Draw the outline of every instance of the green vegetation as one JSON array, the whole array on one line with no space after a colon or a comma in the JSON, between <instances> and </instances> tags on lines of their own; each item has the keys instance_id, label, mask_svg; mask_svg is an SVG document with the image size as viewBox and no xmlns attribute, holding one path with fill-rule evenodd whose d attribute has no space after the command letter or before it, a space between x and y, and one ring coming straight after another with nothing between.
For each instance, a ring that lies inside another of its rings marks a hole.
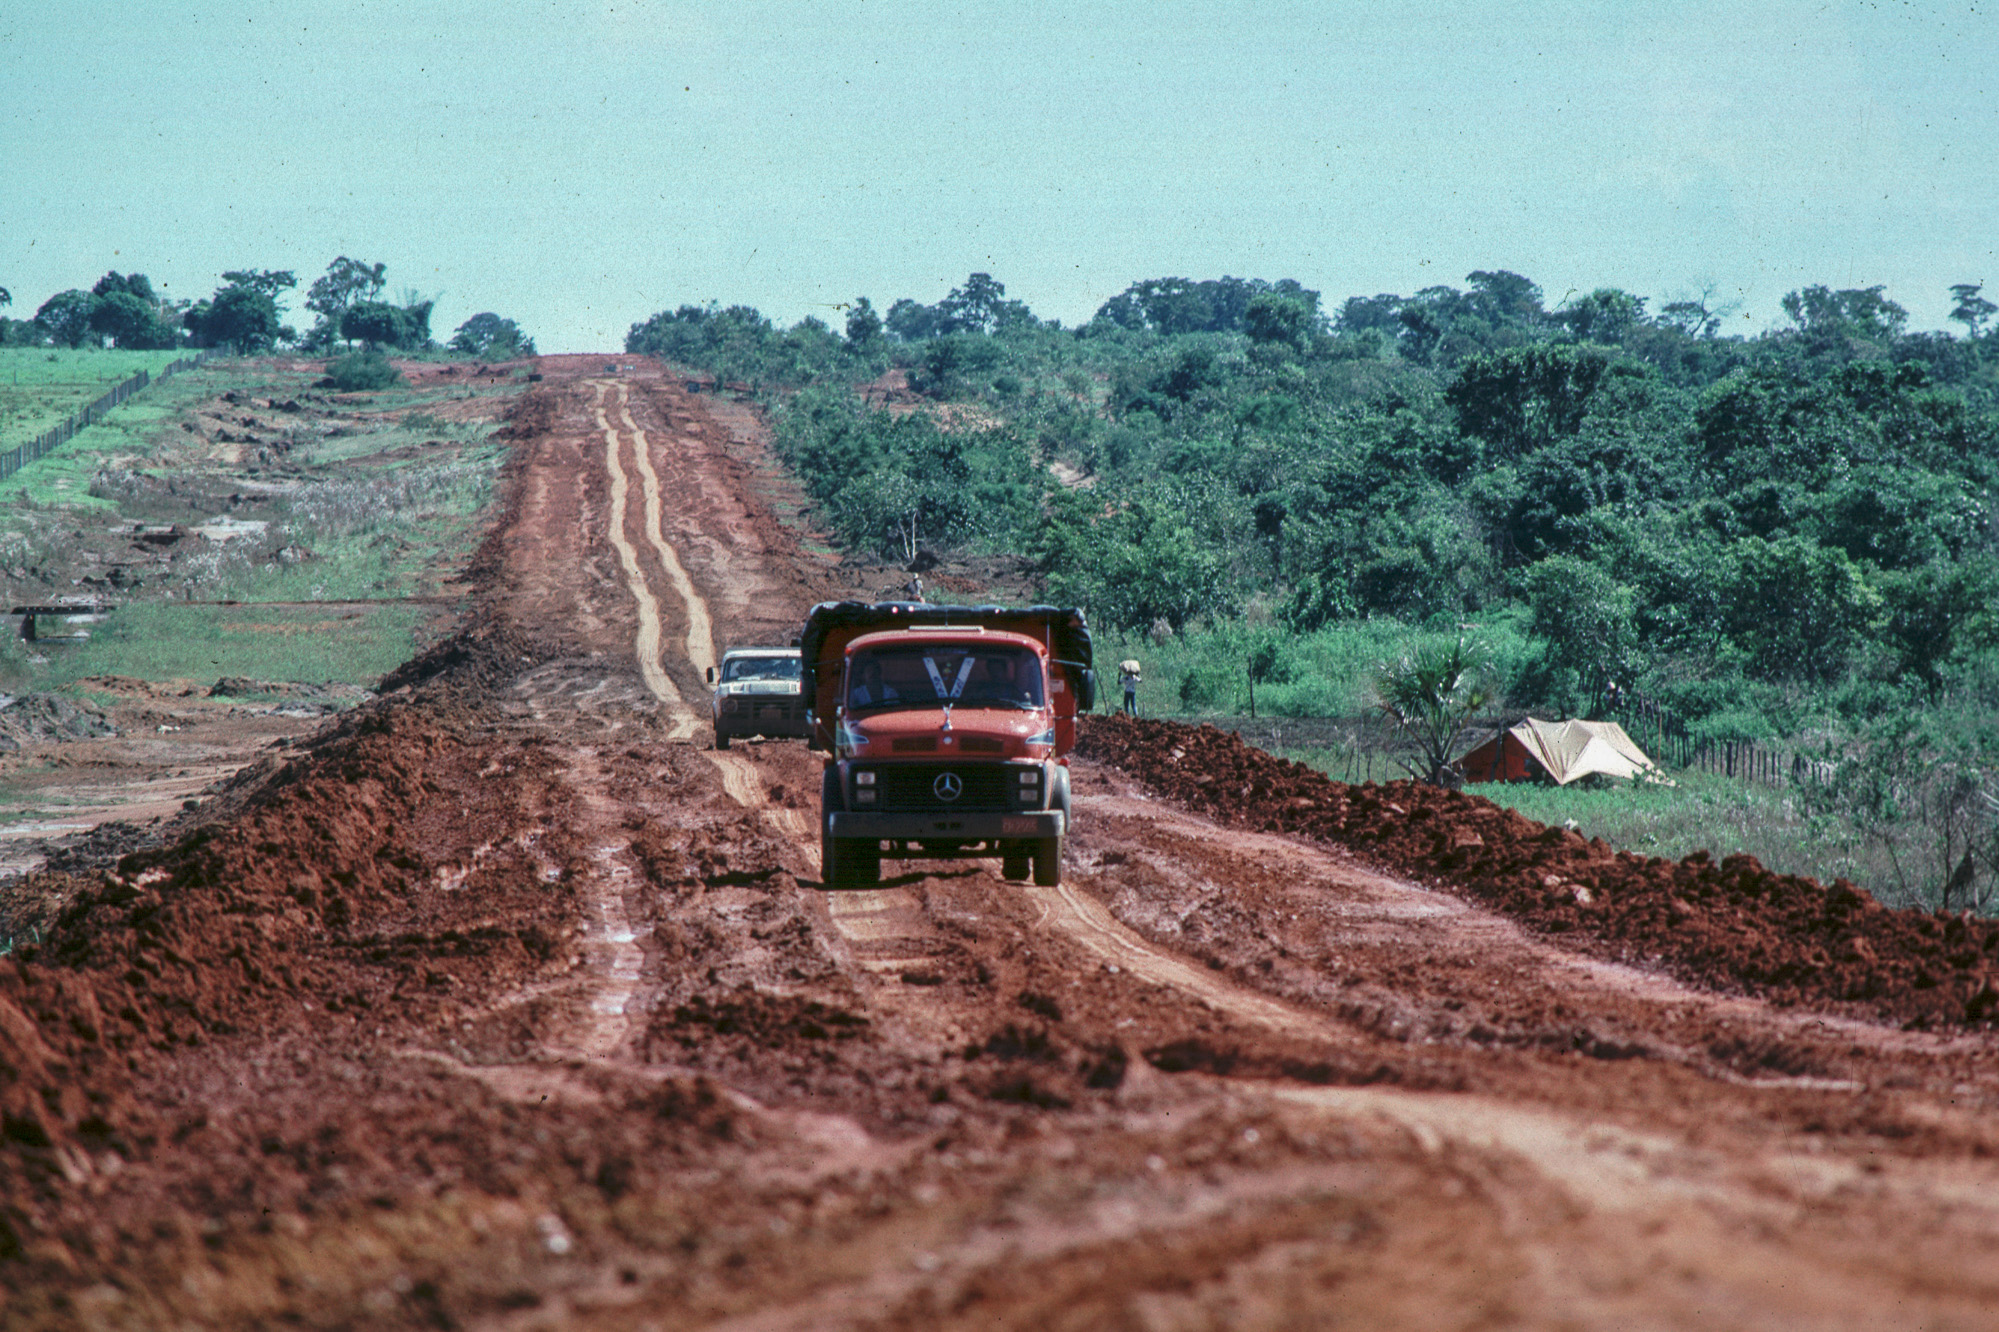
<instances>
[{"instance_id":1,"label":"green vegetation","mask_svg":"<svg viewBox=\"0 0 1999 1332\"><path fill-rule=\"evenodd\" d=\"M1805 287L1786 298L1787 326L1752 337L1726 336L1709 292L1655 301L1606 286L1551 307L1526 276L1481 269L1458 286L1349 298L1332 307L1295 281L1156 279L1135 283L1075 330L1037 318L988 274L974 274L937 304L853 302L843 335L814 318L780 330L749 307L684 306L634 325L626 344L772 393L780 449L849 548L905 559L920 546L1031 555L1049 597L1083 604L1112 641L1146 642L1147 702L1197 712L1245 709L1254 675L1259 709L1359 715L1356 683L1427 635L1499 629L1494 675L1510 708L1600 717L1614 704L1660 709L1692 738L1766 740L1880 773L1878 797L1826 796L1823 817L1885 849L1865 819L1925 827L1934 803L1914 771L1890 772L1885 731L1906 724L1959 737L1953 771L1983 798L1999 799L1999 743L1952 719L1999 715L1999 333L1976 283L1951 288L1962 333L1914 332L1883 288ZM1999 870L1999 805L1986 804L1943 851L1893 855L1913 893L1973 901ZM1381 649L1316 681L1314 635L1328 632ZM916 400L872 407L852 389L898 369Z\"/></svg>"},{"instance_id":2,"label":"green vegetation","mask_svg":"<svg viewBox=\"0 0 1999 1332\"><path fill-rule=\"evenodd\" d=\"M371 685L412 655L417 633L425 618L423 608L399 605L314 607L178 605L170 602L138 602L127 605L91 628L88 641L43 650L47 662L32 673L34 688L50 690L93 675L121 675L156 681L183 679L209 682L224 674L271 680ZM0 650L0 668L15 678L22 678L26 645L10 642Z\"/></svg>"},{"instance_id":3,"label":"green vegetation","mask_svg":"<svg viewBox=\"0 0 1999 1332\"><path fill-rule=\"evenodd\" d=\"M503 360L536 355L534 340L524 334L514 321L489 312L482 312L461 324L448 344L449 348L465 355L485 360Z\"/></svg>"},{"instance_id":4,"label":"green vegetation","mask_svg":"<svg viewBox=\"0 0 1999 1332\"><path fill-rule=\"evenodd\" d=\"M347 354L329 364L326 378L330 387L343 392L375 391L403 382L403 376L380 351L369 350Z\"/></svg>"},{"instance_id":5,"label":"green vegetation","mask_svg":"<svg viewBox=\"0 0 1999 1332\"><path fill-rule=\"evenodd\" d=\"M187 353L156 350L141 351L52 349L12 346L0 348L0 451L12 448L52 428L115 385L141 370L156 376L160 369Z\"/></svg>"},{"instance_id":6,"label":"green vegetation","mask_svg":"<svg viewBox=\"0 0 1999 1332\"><path fill-rule=\"evenodd\" d=\"M282 302L298 282L294 270L242 269L222 272L222 285L208 298L192 302L165 299L144 274L107 273L90 290L70 289L51 296L28 321L0 317L0 347L45 347L68 350L210 348L247 356L285 348L327 355L359 343L367 350L390 348L406 355L453 355L493 360L536 355L533 341L514 322L488 312L474 315L443 348L432 338L430 322L435 302L406 290L396 303L381 299L388 267L340 256L307 289L305 305L317 321L303 336L283 321ZM12 304L12 294L0 287L0 308Z\"/></svg>"},{"instance_id":7,"label":"green vegetation","mask_svg":"<svg viewBox=\"0 0 1999 1332\"><path fill-rule=\"evenodd\" d=\"M299 397L314 376L222 360L153 385L51 454L9 478L0 510L0 575L28 601L92 590L120 605L81 641L30 645L10 637L0 643L0 691L47 689L93 674L199 679L225 674L280 680L371 682L415 653L418 633L437 612L417 604L368 604L435 595L438 575L468 558L503 450L487 441L493 422L448 420L435 411L441 397L462 399L467 389L402 389L373 399L364 414L291 416L262 408L266 432L282 423L283 468L270 470L248 458L253 488L239 468L218 463L197 429L229 394L230 428L267 400ZM148 558L115 528L135 522L196 528L226 513L239 531L190 532ZM66 362L126 365L137 352L62 353ZM54 369L45 352L6 348L0 361ZM132 572L121 584L106 579L121 564Z\"/></svg>"}]
</instances>

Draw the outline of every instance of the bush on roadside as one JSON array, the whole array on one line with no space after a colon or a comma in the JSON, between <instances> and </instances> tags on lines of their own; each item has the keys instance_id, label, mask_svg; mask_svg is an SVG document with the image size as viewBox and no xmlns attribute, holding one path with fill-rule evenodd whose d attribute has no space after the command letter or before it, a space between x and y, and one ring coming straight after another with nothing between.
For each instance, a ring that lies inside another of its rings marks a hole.
<instances>
[{"instance_id":1,"label":"bush on roadside","mask_svg":"<svg viewBox=\"0 0 1999 1332\"><path fill-rule=\"evenodd\" d=\"M372 391L387 388L404 382L403 377L381 352L365 351L348 354L332 362L325 378L318 382L318 386L344 392Z\"/></svg>"}]
</instances>

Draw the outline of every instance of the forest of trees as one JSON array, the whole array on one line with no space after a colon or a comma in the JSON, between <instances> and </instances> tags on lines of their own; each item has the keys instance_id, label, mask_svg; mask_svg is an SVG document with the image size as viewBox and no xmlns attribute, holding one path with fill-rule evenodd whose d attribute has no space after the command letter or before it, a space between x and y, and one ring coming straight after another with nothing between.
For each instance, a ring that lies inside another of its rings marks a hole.
<instances>
[{"instance_id":1,"label":"forest of trees","mask_svg":"<svg viewBox=\"0 0 1999 1332\"><path fill-rule=\"evenodd\" d=\"M1037 318L988 274L975 274L938 304L853 302L841 331L813 318L781 330L753 309L685 306L633 326L626 345L758 386L778 404L778 443L841 540L895 558L920 545L1030 554L1050 598L1083 604L1101 626L1187 634L1251 620L1296 636L1352 621L1392 618L1419 632L1507 625L1535 648L1501 683L1511 704L1558 715L1599 715L1612 682L1717 738L1780 738L1999 769L1999 530L1999 332L1977 284L1952 288L1958 333L1914 332L1884 289L1808 287L1785 298L1786 326L1754 336L1727 336L1711 293L1660 303L1610 287L1550 307L1537 284L1514 272L1473 271L1462 286L1327 301L1293 281L1152 279L1134 284L1073 330ZM948 413L871 409L854 389L894 365L923 399L960 404ZM1857 775L1851 803L1890 799ZM1087 478L1065 487L1051 463Z\"/></svg>"},{"instance_id":2,"label":"forest of trees","mask_svg":"<svg viewBox=\"0 0 1999 1332\"><path fill-rule=\"evenodd\" d=\"M316 320L304 333L283 322L282 301L297 281L294 271L247 269L223 272L221 285L210 297L197 301L171 300L155 290L146 274L108 272L88 290L77 288L55 293L25 321L0 316L0 346L112 347L130 349L208 348L238 354L256 354L281 349L320 356L360 348L413 355L447 353L495 360L535 354L534 342L512 321L487 312L472 316L443 347L433 338L430 323L434 302L409 289L398 302L383 300L387 266L339 256L307 290L304 304ZM0 287L0 308L11 303L11 295Z\"/></svg>"}]
</instances>

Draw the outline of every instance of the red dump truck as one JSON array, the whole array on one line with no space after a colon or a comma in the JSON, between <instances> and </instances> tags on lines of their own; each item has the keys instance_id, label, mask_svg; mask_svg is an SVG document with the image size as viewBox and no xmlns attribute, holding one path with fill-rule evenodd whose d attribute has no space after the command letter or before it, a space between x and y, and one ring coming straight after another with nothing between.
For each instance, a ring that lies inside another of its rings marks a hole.
<instances>
[{"instance_id":1,"label":"red dump truck","mask_svg":"<svg viewBox=\"0 0 1999 1332\"><path fill-rule=\"evenodd\" d=\"M822 878L828 885L878 882L882 857L923 858L998 857L1006 878L1058 885L1070 814L1069 751L1074 747L1078 714L1094 707L1096 686L1089 629L1079 609L1047 607L948 606L919 602L828 602L814 608L800 636L804 695L813 702L812 748L829 752L822 784Z\"/></svg>"}]
</instances>

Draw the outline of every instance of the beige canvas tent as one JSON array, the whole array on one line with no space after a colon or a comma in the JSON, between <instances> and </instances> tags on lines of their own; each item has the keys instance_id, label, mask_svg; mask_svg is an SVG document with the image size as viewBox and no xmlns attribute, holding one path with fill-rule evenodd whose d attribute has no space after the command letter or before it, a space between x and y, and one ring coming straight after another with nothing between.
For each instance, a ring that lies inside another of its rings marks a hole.
<instances>
[{"instance_id":1,"label":"beige canvas tent","mask_svg":"<svg viewBox=\"0 0 1999 1332\"><path fill-rule=\"evenodd\" d=\"M1599 773L1613 777L1662 781L1650 759L1615 722L1577 720L1550 722L1529 718L1463 756L1457 765L1469 782L1529 780L1541 771L1563 786L1587 775Z\"/></svg>"}]
</instances>

